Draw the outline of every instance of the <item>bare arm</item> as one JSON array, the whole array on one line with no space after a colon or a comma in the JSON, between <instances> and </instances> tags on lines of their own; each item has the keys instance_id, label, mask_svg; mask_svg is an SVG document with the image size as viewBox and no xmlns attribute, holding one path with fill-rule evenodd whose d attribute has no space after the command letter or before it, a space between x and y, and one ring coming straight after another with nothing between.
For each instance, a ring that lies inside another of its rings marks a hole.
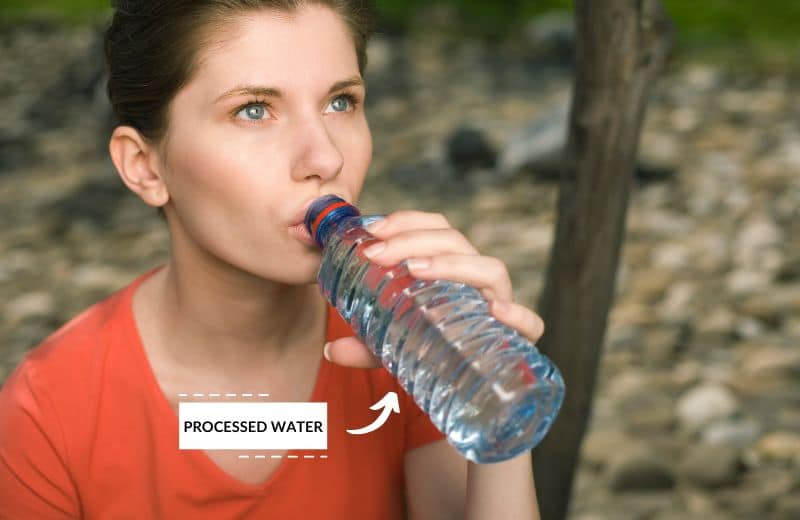
<instances>
[{"instance_id":1,"label":"bare arm","mask_svg":"<svg viewBox=\"0 0 800 520\"><path fill-rule=\"evenodd\" d=\"M516 520L536 520L540 518L535 492L530 451L507 461L490 464L475 464L466 460L452 447L444 439L418 448L407 453L405 462L407 497L410 520L493 520L497 519Z\"/></svg>"},{"instance_id":2,"label":"bare arm","mask_svg":"<svg viewBox=\"0 0 800 520\"><path fill-rule=\"evenodd\" d=\"M477 464L467 461L466 508L466 520L481 520L495 518L519 520L540 520L533 475L531 453L527 452L514 458L502 462L489 464Z\"/></svg>"}]
</instances>

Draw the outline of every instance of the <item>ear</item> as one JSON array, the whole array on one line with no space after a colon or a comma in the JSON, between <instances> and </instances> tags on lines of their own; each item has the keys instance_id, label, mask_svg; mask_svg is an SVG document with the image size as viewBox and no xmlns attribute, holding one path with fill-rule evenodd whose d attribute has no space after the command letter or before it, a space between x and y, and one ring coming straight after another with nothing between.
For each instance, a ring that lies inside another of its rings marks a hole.
<instances>
[{"instance_id":1,"label":"ear","mask_svg":"<svg viewBox=\"0 0 800 520\"><path fill-rule=\"evenodd\" d=\"M111 158L122 180L129 189L135 193L147 204L154 207L161 207L169 201L169 193L163 179L164 172L158 149L147 142L135 128L123 125L115 128L109 141L109 150Z\"/></svg>"}]
</instances>

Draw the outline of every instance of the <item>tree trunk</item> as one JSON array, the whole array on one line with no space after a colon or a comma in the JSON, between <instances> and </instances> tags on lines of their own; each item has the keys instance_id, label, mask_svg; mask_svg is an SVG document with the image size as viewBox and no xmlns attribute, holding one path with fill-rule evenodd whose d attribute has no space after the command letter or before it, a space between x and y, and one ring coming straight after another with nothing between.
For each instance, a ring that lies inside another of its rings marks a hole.
<instances>
[{"instance_id":1,"label":"tree trunk","mask_svg":"<svg viewBox=\"0 0 800 520\"><path fill-rule=\"evenodd\" d=\"M557 225L545 284L538 310L547 325L539 347L561 370L566 386L565 400L559 416L549 433L533 453L539 503L543 520L564 519L567 513L581 443L590 415L594 388L624 233L628 201L647 96L672 42L672 26L659 0L575 0L576 40L576 61L565 165L561 173Z\"/></svg>"}]
</instances>

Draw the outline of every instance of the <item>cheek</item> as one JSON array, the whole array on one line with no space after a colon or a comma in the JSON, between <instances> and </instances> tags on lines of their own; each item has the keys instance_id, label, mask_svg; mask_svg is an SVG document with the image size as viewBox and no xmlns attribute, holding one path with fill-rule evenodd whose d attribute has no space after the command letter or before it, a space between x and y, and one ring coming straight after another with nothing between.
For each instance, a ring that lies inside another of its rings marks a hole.
<instances>
[{"instance_id":1,"label":"cheek","mask_svg":"<svg viewBox=\"0 0 800 520\"><path fill-rule=\"evenodd\" d=\"M371 133L365 119L363 124L359 125L356 131L351 132L341 142L346 163L349 164L348 168L351 172L358 173L354 176L359 183L363 181L372 158L373 146Z\"/></svg>"},{"instance_id":2,"label":"cheek","mask_svg":"<svg viewBox=\"0 0 800 520\"><path fill-rule=\"evenodd\" d=\"M241 150L241 144L223 136L208 134L199 131L185 134L175 145L169 167L174 174L168 187L177 207L186 210L190 208L200 206L203 211L212 211L216 208L235 207L240 209L254 203L264 188L258 184L267 180L263 170L264 157L253 157L253 149Z\"/></svg>"}]
</instances>

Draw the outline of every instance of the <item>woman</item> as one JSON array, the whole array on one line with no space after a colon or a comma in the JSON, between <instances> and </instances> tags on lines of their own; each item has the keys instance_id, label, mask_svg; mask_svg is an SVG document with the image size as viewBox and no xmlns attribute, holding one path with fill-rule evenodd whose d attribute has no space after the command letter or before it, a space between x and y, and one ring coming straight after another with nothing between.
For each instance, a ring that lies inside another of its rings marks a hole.
<instances>
[{"instance_id":1,"label":"woman","mask_svg":"<svg viewBox=\"0 0 800 520\"><path fill-rule=\"evenodd\" d=\"M166 219L172 241L169 261L78 315L29 353L0 391L0 518L404 518L538 518L529 453L499 464L477 465L463 459L321 296L314 280L322 255L297 229L311 200L332 193L356 203L371 159L371 137L364 111L366 51L371 19L365 6L355 1L155 0L119 2L106 36L109 98L119 123L110 138L109 153L123 183ZM231 402L264 392L275 402L327 401L329 418L327 455L307 450L275 450L260 458L245 450L178 450L178 402L196 394L232 394ZM510 278L502 261L482 255L439 214L400 210L369 230L384 242L372 260L389 266L407 259L416 277L460 280L482 289L497 318L536 342L543 332L543 322L530 310L513 302ZM390 390L400 394L402 412L368 435L349 435L344 430L369 424L375 417L369 407Z\"/></svg>"}]
</instances>

